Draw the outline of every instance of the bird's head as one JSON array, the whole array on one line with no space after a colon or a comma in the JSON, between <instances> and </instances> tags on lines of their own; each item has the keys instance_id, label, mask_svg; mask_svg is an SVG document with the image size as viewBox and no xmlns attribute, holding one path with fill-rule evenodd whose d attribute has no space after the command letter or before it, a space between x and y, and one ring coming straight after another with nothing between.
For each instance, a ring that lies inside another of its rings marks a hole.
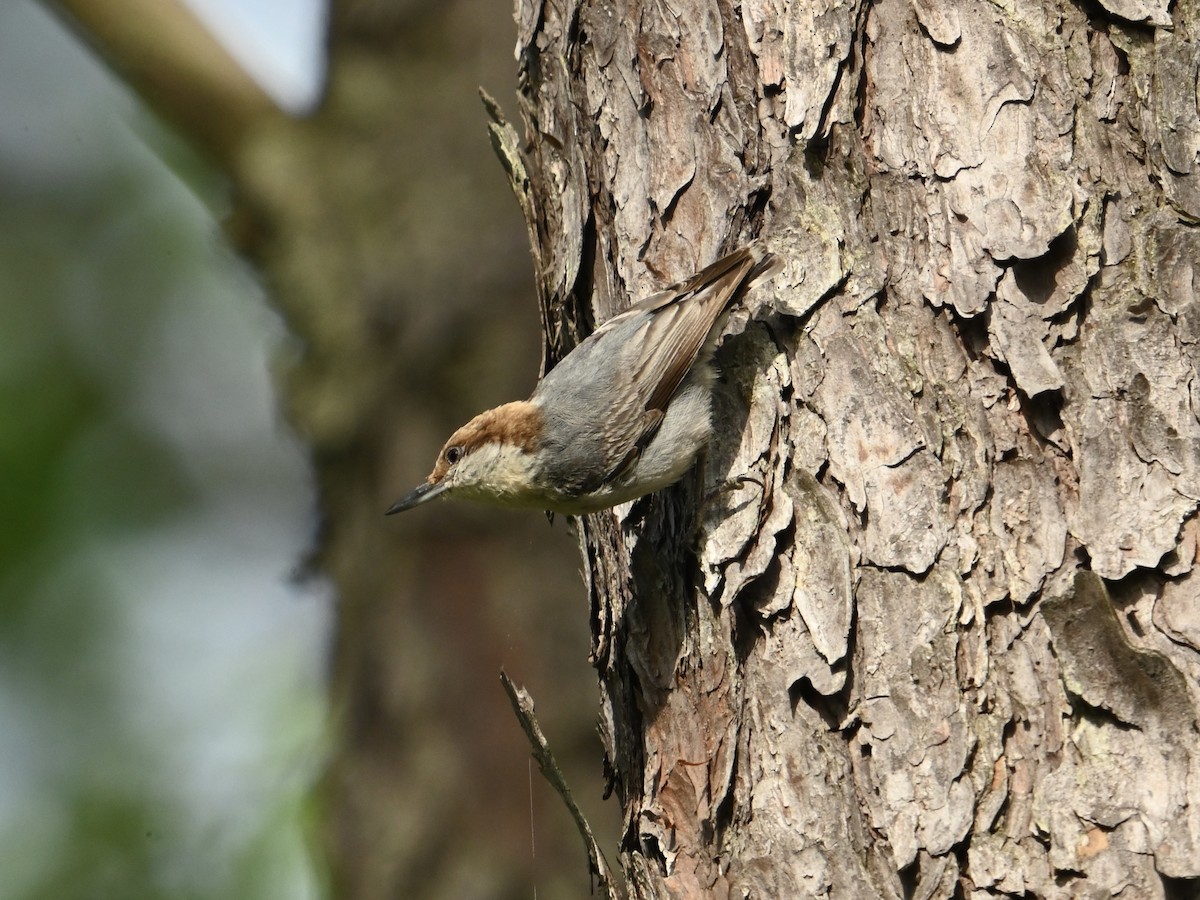
<instances>
[{"instance_id":1,"label":"bird's head","mask_svg":"<svg viewBox=\"0 0 1200 900\"><path fill-rule=\"evenodd\" d=\"M506 404L480 414L451 435L440 452L433 470L426 481L387 509L387 515L405 511L442 495L505 506L538 505L532 496L538 493L533 484L535 454L542 441L543 419L538 406L528 401L519 401Z\"/></svg>"}]
</instances>

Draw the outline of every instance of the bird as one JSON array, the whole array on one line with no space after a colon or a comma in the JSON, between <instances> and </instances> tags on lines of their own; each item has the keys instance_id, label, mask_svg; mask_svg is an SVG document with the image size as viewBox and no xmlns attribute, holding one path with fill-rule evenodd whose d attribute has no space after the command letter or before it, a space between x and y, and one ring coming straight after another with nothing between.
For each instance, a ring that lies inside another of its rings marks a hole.
<instances>
[{"instance_id":1,"label":"bird","mask_svg":"<svg viewBox=\"0 0 1200 900\"><path fill-rule=\"evenodd\" d=\"M480 414L453 433L445 443L427 480L385 510L390 516L443 496L504 507L535 509L572 516L596 512L653 493L679 480L690 468L712 434L713 355L721 322L736 299L783 267L779 259L756 242L735 250L692 276L646 298L606 321L545 374L528 400L510 402Z\"/></svg>"}]
</instances>

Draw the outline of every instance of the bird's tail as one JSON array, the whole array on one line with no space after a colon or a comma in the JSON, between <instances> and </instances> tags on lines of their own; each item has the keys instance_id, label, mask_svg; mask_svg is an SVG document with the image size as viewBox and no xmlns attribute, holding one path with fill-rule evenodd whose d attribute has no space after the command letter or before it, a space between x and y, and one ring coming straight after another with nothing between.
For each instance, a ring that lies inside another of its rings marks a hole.
<instances>
[{"instance_id":1,"label":"bird's tail","mask_svg":"<svg viewBox=\"0 0 1200 900\"><path fill-rule=\"evenodd\" d=\"M766 249L761 240L757 240L743 247L744 252L755 259L755 263L743 280L739 292L744 293L778 273L784 267L781 259Z\"/></svg>"}]
</instances>

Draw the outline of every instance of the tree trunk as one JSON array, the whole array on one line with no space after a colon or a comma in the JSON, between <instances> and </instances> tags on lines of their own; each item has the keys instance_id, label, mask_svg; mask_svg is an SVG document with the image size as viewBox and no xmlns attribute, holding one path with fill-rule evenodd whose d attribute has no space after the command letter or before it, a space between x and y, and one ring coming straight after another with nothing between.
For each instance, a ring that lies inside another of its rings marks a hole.
<instances>
[{"instance_id":1,"label":"tree trunk","mask_svg":"<svg viewBox=\"0 0 1200 900\"><path fill-rule=\"evenodd\" d=\"M619 864L635 897L1191 896L1200 879L1200 743L1197 723L1200 599L1195 568L1200 492L1200 301L1200 120L1197 115L1198 5L1132 0L938 6L924 0L812 5L781 2L558 4L519 0L517 18L525 151L502 122L495 129L534 238L550 363L590 327L760 231L787 268L751 299L754 317L723 341L715 439L695 482L580 522L579 537L592 604L592 655L601 680L601 721L611 785L623 809Z\"/></svg>"}]
</instances>

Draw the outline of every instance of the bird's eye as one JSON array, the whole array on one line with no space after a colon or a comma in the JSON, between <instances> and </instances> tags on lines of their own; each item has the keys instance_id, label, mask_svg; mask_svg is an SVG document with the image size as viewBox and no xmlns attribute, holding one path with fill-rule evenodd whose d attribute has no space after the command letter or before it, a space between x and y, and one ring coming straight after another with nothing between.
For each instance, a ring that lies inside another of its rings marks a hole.
<instances>
[{"instance_id":1,"label":"bird's eye","mask_svg":"<svg viewBox=\"0 0 1200 900\"><path fill-rule=\"evenodd\" d=\"M455 465L462 458L462 449L457 446L448 447L444 452L445 460L451 465Z\"/></svg>"}]
</instances>

